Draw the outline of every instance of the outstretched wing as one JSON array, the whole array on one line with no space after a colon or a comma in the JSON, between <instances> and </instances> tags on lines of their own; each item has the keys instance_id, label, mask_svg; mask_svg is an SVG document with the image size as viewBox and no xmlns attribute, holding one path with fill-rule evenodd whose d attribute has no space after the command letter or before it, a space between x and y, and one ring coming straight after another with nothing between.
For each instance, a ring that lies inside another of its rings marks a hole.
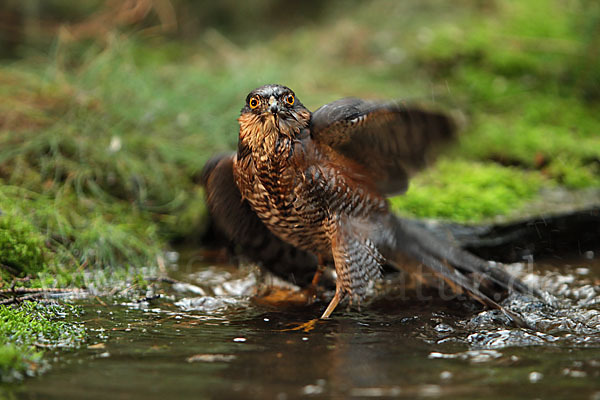
<instances>
[{"instance_id":1,"label":"outstretched wing","mask_svg":"<svg viewBox=\"0 0 600 400\"><path fill-rule=\"evenodd\" d=\"M315 256L299 249L277 238L262 222L251 208L247 201L243 200L234 179L233 172L233 164L235 153L215 156L205 164L202 173L202 183L206 191L206 200L212 217L218 229L222 231L236 246L238 251L253 262L257 262L273 273L289 281L301 285L308 284L317 267L317 260Z\"/></svg>"},{"instance_id":2,"label":"outstretched wing","mask_svg":"<svg viewBox=\"0 0 600 400\"><path fill-rule=\"evenodd\" d=\"M346 98L324 105L313 113L311 123L311 135L314 140L330 146L365 167L372 175L378 189L385 195L399 194L407 190L409 177L425 166L435 154L436 148L452 139L455 135L455 124L449 116L442 113L395 103L382 104L354 98Z\"/></svg>"}]
</instances>

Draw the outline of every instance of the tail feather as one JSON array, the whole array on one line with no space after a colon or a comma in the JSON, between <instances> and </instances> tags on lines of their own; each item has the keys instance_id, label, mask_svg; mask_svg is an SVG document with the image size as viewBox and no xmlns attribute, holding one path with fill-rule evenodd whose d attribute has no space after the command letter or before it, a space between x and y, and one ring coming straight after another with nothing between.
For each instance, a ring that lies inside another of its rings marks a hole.
<instances>
[{"instance_id":1,"label":"tail feather","mask_svg":"<svg viewBox=\"0 0 600 400\"><path fill-rule=\"evenodd\" d=\"M390 220L393 232L393 248L388 247L385 255L389 260L402 259L408 256L420 262L434 274L443 280L461 289L474 299L489 307L497 309L506 315L517 327L529 327L522 317L498 304L492 297L501 290L512 291L535 296L546 302L551 298L537 289L531 287L499 267L481 259L453 244L438 238L415 224L391 215Z\"/></svg>"},{"instance_id":2,"label":"tail feather","mask_svg":"<svg viewBox=\"0 0 600 400\"><path fill-rule=\"evenodd\" d=\"M530 294L543 299L545 296L541 291L526 284L503 269L491 264L491 263L476 256L449 242L441 240L419 226L408 221L395 217L395 225L397 237L411 238L419 247L420 252L425 251L440 259L446 260L450 264L456 268L463 271L480 275L500 286L501 288L514 291L525 294Z\"/></svg>"}]
</instances>

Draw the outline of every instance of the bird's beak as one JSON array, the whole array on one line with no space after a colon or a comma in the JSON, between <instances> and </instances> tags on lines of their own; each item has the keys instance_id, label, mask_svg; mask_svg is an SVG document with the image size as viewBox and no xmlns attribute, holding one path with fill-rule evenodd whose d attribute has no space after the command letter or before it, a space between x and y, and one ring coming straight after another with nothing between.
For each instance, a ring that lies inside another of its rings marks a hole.
<instances>
[{"instance_id":1,"label":"bird's beak","mask_svg":"<svg viewBox=\"0 0 600 400\"><path fill-rule=\"evenodd\" d=\"M274 96L271 96L269 99L269 109L273 115L277 115L280 109L278 101L276 100Z\"/></svg>"}]
</instances>

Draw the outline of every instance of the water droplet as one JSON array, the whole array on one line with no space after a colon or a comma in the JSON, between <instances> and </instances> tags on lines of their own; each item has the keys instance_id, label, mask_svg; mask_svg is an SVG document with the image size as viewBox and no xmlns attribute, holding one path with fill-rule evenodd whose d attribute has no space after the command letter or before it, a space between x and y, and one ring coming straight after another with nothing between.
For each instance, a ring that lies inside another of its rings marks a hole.
<instances>
[{"instance_id":1,"label":"water droplet","mask_svg":"<svg viewBox=\"0 0 600 400\"><path fill-rule=\"evenodd\" d=\"M452 372L448 371L442 371L440 374L440 379L445 380L450 380L453 376Z\"/></svg>"},{"instance_id":2,"label":"water droplet","mask_svg":"<svg viewBox=\"0 0 600 400\"><path fill-rule=\"evenodd\" d=\"M529 381L532 383L536 383L542 380L543 378L543 374L539 372L535 371L529 373Z\"/></svg>"}]
</instances>

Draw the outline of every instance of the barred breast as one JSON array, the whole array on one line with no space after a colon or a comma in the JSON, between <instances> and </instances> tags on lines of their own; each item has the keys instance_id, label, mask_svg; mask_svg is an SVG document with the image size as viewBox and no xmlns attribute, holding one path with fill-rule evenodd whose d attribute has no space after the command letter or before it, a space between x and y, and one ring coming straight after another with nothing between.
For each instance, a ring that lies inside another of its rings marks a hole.
<instances>
[{"instance_id":1,"label":"barred breast","mask_svg":"<svg viewBox=\"0 0 600 400\"><path fill-rule=\"evenodd\" d=\"M237 160L236 165L236 171L238 186L243 197L248 201L252 208L262 221L275 235L297 247L318 254L331 254L331 242L329 238L327 226L330 219L326 207L323 207L307 187L304 174L286 161L280 162L262 162L260 157L249 157Z\"/></svg>"}]
</instances>

